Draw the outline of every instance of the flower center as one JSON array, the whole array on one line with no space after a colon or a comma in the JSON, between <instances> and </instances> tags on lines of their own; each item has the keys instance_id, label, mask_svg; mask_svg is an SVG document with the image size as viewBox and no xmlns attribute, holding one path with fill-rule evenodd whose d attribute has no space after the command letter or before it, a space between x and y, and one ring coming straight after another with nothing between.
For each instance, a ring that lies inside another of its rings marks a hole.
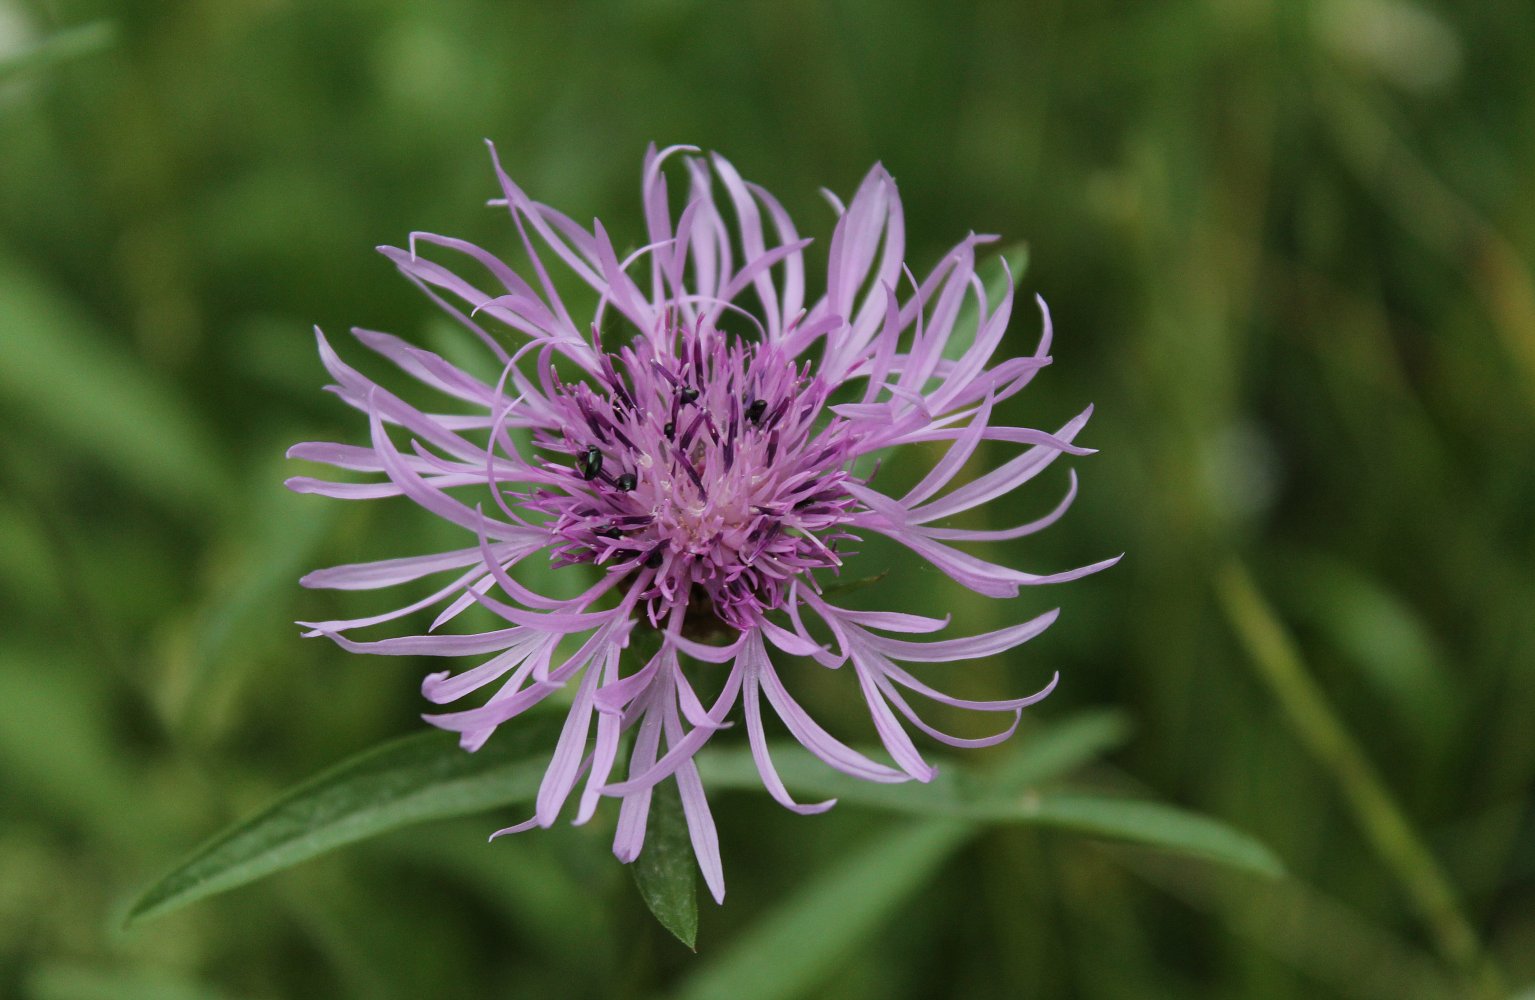
<instances>
[{"instance_id":1,"label":"flower center","mask_svg":"<svg viewBox=\"0 0 1535 1000\"><path fill-rule=\"evenodd\" d=\"M847 490L852 425L837 417L820 420L831 387L771 345L743 342L707 327L692 326L649 337L602 358L598 385L548 383L546 395L561 412L562 434L539 433L535 443L553 456L543 464L554 483L523 498L524 504L553 518L556 564L592 562L616 571L650 573L645 593L654 620L664 608L705 596L721 620L745 629L784 600L788 580L813 569L840 566L837 540L852 537L839 530L853 501Z\"/></svg>"}]
</instances>

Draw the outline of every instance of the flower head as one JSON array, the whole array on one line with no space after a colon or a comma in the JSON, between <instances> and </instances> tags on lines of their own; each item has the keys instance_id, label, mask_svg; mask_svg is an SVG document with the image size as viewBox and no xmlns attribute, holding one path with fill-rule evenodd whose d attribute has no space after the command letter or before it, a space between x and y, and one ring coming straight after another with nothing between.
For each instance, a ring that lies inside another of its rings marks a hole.
<instances>
[{"instance_id":1,"label":"flower head","mask_svg":"<svg viewBox=\"0 0 1535 1000\"><path fill-rule=\"evenodd\" d=\"M300 443L289 455L376 476L367 484L293 478L292 489L351 499L402 496L466 532L462 549L321 570L303 578L308 587L382 589L452 572L451 580L419 599L366 619L304 623L352 651L483 659L469 670L429 674L422 694L439 705L494 687L480 705L425 717L476 750L502 725L559 690L573 688L572 703L529 820L502 833L552 824L579 785L575 822L586 822L605 796L621 799L614 851L625 862L639 855L653 788L676 780L699 864L716 899L724 895L719 851L694 756L739 706L764 787L786 807L806 814L830 807L791 800L767 752L763 700L798 741L832 768L872 781L929 780L933 774L901 720L951 746L989 745L1009 737L1023 708L1051 690L994 702L958 699L930 687L898 664L984 657L1019 645L1051 625L1055 611L987 634L922 642L895 636L938 632L948 619L836 606L822 585L842 570L847 545L871 533L892 539L976 594L1015 597L1021 586L1075 579L1116 561L1036 576L988 561L954 544L1015 539L1050 525L1071 505L1076 479L1051 514L1001 531L944 527L941 522L1009 494L1065 453L1088 454L1073 443L1090 409L1053 433L992 423L995 404L1020 391L1049 360L1050 318L1032 355L993 361L1012 312L1012 287L992 303L974 269L981 236L966 237L919 283L904 266L904 221L893 178L876 165L841 214L831 237L824 295L806 303L804 241L780 203L721 158L685 155L687 206L673 218L663 165L687 147L648 151L642 175L648 242L622 259L599 222L589 229L526 196L495 163L503 198L526 254L526 275L476 245L418 232L407 249L381 248L403 273L479 339L500 372L493 383L391 335L356 329L356 337L416 381L458 402L459 414L427 413L346 365L320 334L319 349L339 396L370 419L370 444ZM849 665L891 764L874 760L830 735L790 695L772 650L826 669ZM934 729L913 710L909 695L1011 718L993 737L963 740ZM590 564L596 582L576 598L552 598L518 582L518 566ZM912 444L947 445L919 482L897 498L876 486L876 457L905 465ZM434 607L441 609L428 634L358 641L350 633ZM1015 457L960 486L953 483L984 441L1023 446ZM577 318L556 290L554 268L564 269L595 290L595 311ZM436 630L476 604L493 612L499 627L467 634ZM484 274L485 288L419 253L424 246L459 257ZM622 740L633 729L627 774L614 775ZM694 685L712 672L712 704Z\"/></svg>"}]
</instances>

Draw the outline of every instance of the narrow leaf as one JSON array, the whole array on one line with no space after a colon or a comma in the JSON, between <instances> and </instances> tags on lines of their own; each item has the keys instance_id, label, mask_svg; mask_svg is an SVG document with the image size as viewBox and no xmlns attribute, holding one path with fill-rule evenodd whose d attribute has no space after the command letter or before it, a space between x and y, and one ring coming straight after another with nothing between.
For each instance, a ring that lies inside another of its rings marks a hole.
<instances>
[{"instance_id":1,"label":"narrow leaf","mask_svg":"<svg viewBox=\"0 0 1535 1000\"><path fill-rule=\"evenodd\" d=\"M877 928L898 906L927 881L972 832L970 825L954 820L929 820L890 831L853 855L807 881L697 973L685 979L673 995L684 1000L781 1000L806 995L824 980L842 956Z\"/></svg>"},{"instance_id":2,"label":"narrow leaf","mask_svg":"<svg viewBox=\"0 0 1535 1000\"><path fill-rule=\"evenodd\" d=\"M480 812L533 799L545 766L547 750L557 740L561 719L532 715L498 735L477 753L464 753L448 733L429 731L399 739L359 754L289 791L253 817L237 824L206 842L143 894L128 912L127 923L170 912L198 899L248 883L345 845L414 823Z\"/></svg>"},{"instance_id":3,"label":"narrow leaf","mask_svg":"<svg viewBox=\"0 0 1535 1000\"><path fill-rule=\"evenodd\" d=\"M811 799L837 798L845 803L920 815L962 815L986 797L986 787L1024 788L1047 781L1102 755L1125 741L1129 725L1117 713L1092 713L1058 723L1027 738L995 771L976 772L945 765L930 783L881 784L862 781L831 769L795 743L776 744L772 749L774 763L786 784ZM761 790L761 780L748 748L710 748L698 756L706 787L713 789Z\"/></svg>"},{"instance_id":4,"label":"narrow leaf","mask_svg":"<svg viewBox=\"0 0 1535 1000\"><path fill-rule=\"evenodd\" d=\"M642 898L658 921L690 949L695 950L698 921L696 895L696 865L680 797L675 782L666 781L655 788L648 817L643 850L631 867Z\"/></svg>"},{"instance_id":5,"label":"narrow leaf","mask_svg":"<svg viewBox=\"0 0 1535 1000\"><path fill-rule=\"evenodd\" d=\"M773 756L786 785L806 798L837 798L843 803L930 817L941 816L981 823L1007 823L1058 828L1176 851L1270 877L1284 874L1279 859L1257 840L1216 820L1151 802L1080 794L1023 792L1101 754L1123 739L1126 728L1119 716L1088 716L1043 732L994 770L978 771L946 766L931 783L878 784L861 781L833 771L797 746L775 747ZM755 788L759 780L748 751L714 750L699 756L706 780L713 788Z\"/></svg>"},{"instance_id":6,"label":"narrow leaf","mask_svg":"<svg viewBox=\"0 0 1535 1000\"><path fill-rule=\"evenodd\" d=\"M986 805L976 810L976 817L1046 826L1090 836L1100 836L1181 853L1272 878L1284 876L1284 865L1270 849L1256 839L1217 820L1158 803L1110 797L1063 793L1043 796L1011 804Z\"/></svg>"},{"instance_id":7,"label":"narrow leaf","mask_svg":"<svg viewBox=\"0 0 1535 1000\"><path fill-rule=\"evenodd\" d=\"M1131 725L1123 714L1115 711L1090 711L1052 724L1047 728L1023 738L1011 758L997 769L997 778L1012 788L1020 788L1046 781L1092 761L1123 745L1131 736Z\"/></svg>"}]
</instances>

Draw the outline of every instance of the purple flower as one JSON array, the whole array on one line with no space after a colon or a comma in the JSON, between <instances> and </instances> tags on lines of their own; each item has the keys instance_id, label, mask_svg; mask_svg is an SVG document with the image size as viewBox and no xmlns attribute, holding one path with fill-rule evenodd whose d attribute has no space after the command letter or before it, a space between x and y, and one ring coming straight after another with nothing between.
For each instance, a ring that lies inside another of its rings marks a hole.
<instances>
[{"instance_id":1,"label":"purple flower","mask_svg":"<svg viewBox=\"0 0 1535 1000\"><path fill-rule=\"evenodd\" d=\"M1073 443L1091 408L1054 433L992 424L993 410L1049 363L1050 315L1034 354L992 363L1011 314L1012 290L990 303L975 270L975 248L993 238L969 235L919 283L904 266L904 219L893 178L877 165L863 181L832 232L824 296L806 303L805 246L783 206L719 157L686 156L687 206L673 218L663 163L688 147L650 148L642 169L648 242L622 258L599 222L589 229L526 196L495 163L498 180L528 261L523 274L481 248L450 237L412 233L409 249L382 248L403 274L480 339L501 374L493 384L393 335L355 329L356 338L420 383L461 404L454 415L425 412L347 366L320 334L319 350L339 396L370 419L369 444L303 443L290 456L376 476L368 483L292 478L291 489L350 499L402 496L464 530L466 546L453 551L320 570L303 578L305 586L373 590L453 574L424 597L367 619L302 623L353 652L487 658L469 670L429 674L422 694L439 705L491 688L479 705L425 717L477 750L500 725L568 686L574 697L529 820L499 833L551 825L579 785L574 822L589 820L604 795L621 799L614 853L627 863L641 851L652 790L666 778L677 782L696 856L713 896L724 897L718 845L694 756L739 706L765 789L790 810L813 814L834 803L796 804L775 771L764 734L763 701L810 752L838 771L880 783L933 777L904 723L950 746L988 746L1010 736L1023 709L1050 691L995 702L959 699L929 687L899 664L979 658L1008 650L1043 632L1057 612L986 634L925 642L893 637L941 631L948 620L836 606L821 585L842 570L848 544L872 533L893 539L968 589L995 599L1017 596L1020 586L1072 580L1115 561L1039 576L989 562L955 544L1016 539L1051 525L1073 502L1076 480L1051 514L1002 531L942 527L950 519L1012 492L1064 454L1091 453ZM810 718L784 684L783 653L797 670L841 668L854 676L893 767L848 747ZM910 705L911 694L1009 719L996 736L964 740L933 729ZM576 598L548 598L517 581L519 563L591 564L597 582ZM903 467L928 455L930 442L943 452L919 482L899 497L880 490L876 457ZM440 606L429 634L361 641L349 633ZM984 441L1023 446L1015 457L959 487L953 482ZM594 289L595 312L575 317L555 289L557 267ZM469 635L435 631L475 604L491 611L502 626ZM418 254L425 246L465 259L481 276L478 284ZM626 731L634 730L626 775L613 773ZM956 324L967 301L979 319Z\"/></svg>"}]
</instances>

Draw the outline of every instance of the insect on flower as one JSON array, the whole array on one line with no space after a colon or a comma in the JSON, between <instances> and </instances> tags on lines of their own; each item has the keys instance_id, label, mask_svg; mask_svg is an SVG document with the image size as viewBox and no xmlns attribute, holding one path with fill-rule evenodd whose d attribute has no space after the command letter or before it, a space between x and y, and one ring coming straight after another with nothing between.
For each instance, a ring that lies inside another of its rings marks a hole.
<instances>
[{"instance_id":1,"label":"insect on flower","mask_svg":"<svg viewBox=\"0 0 1535 1000\"><path fill-rule=\"evenodd\" d=\"M716 900L725 892L719 847L694 756L739 708L765 789L790 810L814 814L834 803L795 803L774 768L764 731L763 701L807 750L835 769L873 782L928 781L934 774L902 722L954 747L990 745L1010 736L1022 709L1050 691L990 702L956 698L929 686L900 665L996 655L1041 633L1057 612L984 634L922 642L901 637L941 631L948 619L839 607L822 585L843 568L842 544L872 534L890 538L976 594L1008 599L1023 586L1073 580L1118 560L1038 576L988 561L958 546L1020 538L1053 524L1075 499L1076 478L1050 514L1004 530L967 530L943 522L1009 494L1065 454L1089 454L1073 443L1091 408L1053 433L992 423L993 412L1050 362L1051 321L1042 301L1043 333L1033 354L993 361L1012 312L1012 289L990 302L974 266L985 236L967 236L919 283L904 266L904 218L893 179L878 165L865 178L832 231L823 295L807 302L806 246L782 205L723 160L686 147L650 148L643 163L642 195L649 242L622 258L599 222L590 229L531 199L494 163L503 198L529 262L524 275L482 248L450 237L415 232L407 249L382 248L402 273L477 337L501 373L494 384L392 335L357 329L354 336L416 381L468 407L467 414L428 414L347 365L320 334L319 352L341 398L369 418L369 444L300 443L289 456L382 477L364 484L295 477L291 489L353 500L401 496L466 533L461 549L320 570L303 578L306 586L374 590L452 572L449 582L398 608L363 619L303 623L353 652L481 658L469 669L429 674L422 694L441 706L493 687L480 705L426 716L475 751L502 725L563 688L573 695L530 819L501 833L552 825L577 789L574 822L587 822L605 796L620 799L614 854L628 862L640 853L653 789L676 780L698 862ZM875 760L834 737L800 707L780 671L849 667L890 763ZM910 695L1010 718L1003 731L982 739L955 738L928 725L911 706ZM547 597L518 581L518 566L536 561L591 565L596 581L576 598ZM871 456L906 464L937 442L942 456L900 497L881 491ZM361 640L353 632L440 607L429 634ZM1022 447L1015 456L961 486L954 481L984 441ZM554 267L566 269L595 291L595 311L577 317L555 290ZM492 611L499 627L461 634L436 630L476 605ZM485 289L420 253L425 247L466 259L494 283ZM663 165L676 158L687 179L686 206L673 217ZM648 630L650 655L631 658L636 630ZM626 773L614 774L624 740L632 740ZM967 302L974 304L974 326L957 323Z\"/></svg>"}]
</instances>

